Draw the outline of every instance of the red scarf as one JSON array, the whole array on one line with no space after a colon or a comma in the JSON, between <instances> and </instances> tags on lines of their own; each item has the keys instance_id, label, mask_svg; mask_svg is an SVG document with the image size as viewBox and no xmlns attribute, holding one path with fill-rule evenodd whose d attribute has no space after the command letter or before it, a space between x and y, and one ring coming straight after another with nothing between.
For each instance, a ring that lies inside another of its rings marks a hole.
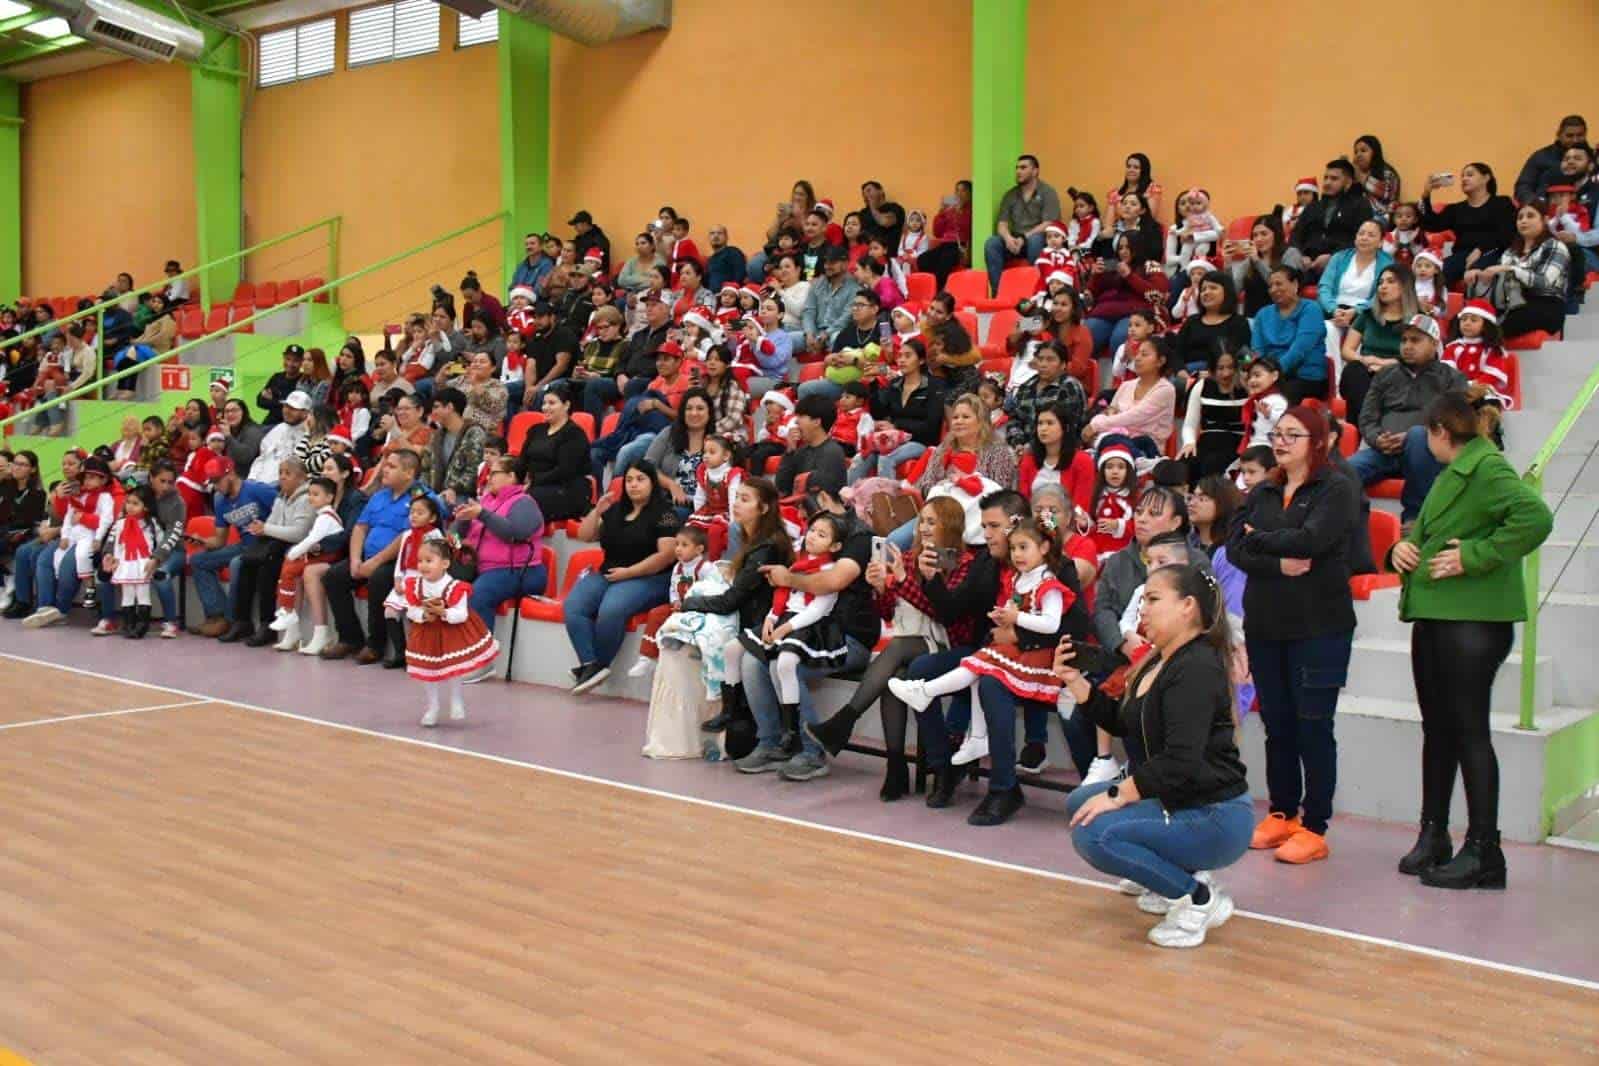
<instances>
[{"instance_id":1,"label":"red scarf","mask_svg":"<svg viewBox=\"0 0 1599 1066\"><path fill-rule=\"evenodd\" d=\"M833 561L832 555L825 553L816 557L802 552L789 567L790 573L803 574L819 572L822 567ZM791 589L786 587L779 587L774 591L772 609L773 617L781 617L786 611Z\"/></svg>"},{"instance_id":2,"label":"red scarf","mask_svg":"<svg viewBox=\"0 0 1599 1066\"><path fill-rule=\"evenodd\" d=\"M1243 434L1236 453L1241 455L1249 448L1255 417L1255 410L1258 402L1272 395L1281 395L1281 389L1275 385L1259 395L1251 393L1246 399L1242 408L1242 426Z\"/></svg>"},{"instance_id":3,"label":"red scarf","mask_svg":"<svg viewBox=\"0 0 1599 1066\"><path fill-rule=\"evenodd\" d=\"M85 489L70 501L70 505L78 511L78 524L90 530L97 530L100 519L98 513L98 501L106 490L89 490Z\"/></svg>"},{"instance_id":4,"label":"red scarf","mask_svg":"<svg viewBox=\"0 0 1599 1066\"><path fill-rule=\"evenodd\" d=\"M420 547L431 530L412 527L404 534L396 565L397 573L415 573L418 565Z\"/></svg>"},{"instance_id":5,"label":"red scarf","mask_svg":"<svg viewBox=\"0 0 1599 1066\"><path fill-rule=\"evenodd\" d=\"M125 516L118 540L122 549L121 553L123 561L141 560L150 558L150 547L144 532L142 521Z\"/></svg>"}]
</instances>

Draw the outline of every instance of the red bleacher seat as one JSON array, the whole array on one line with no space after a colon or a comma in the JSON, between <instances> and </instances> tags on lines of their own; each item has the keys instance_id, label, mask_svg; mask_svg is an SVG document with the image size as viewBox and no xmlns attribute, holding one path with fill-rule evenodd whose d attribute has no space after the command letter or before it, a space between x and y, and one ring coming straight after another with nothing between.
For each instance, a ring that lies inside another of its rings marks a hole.
<instances>
[{"instance_id":1,"label":"red bleacher seat","mask_svg":"<svg viewBox=\"0 0 1599 1066\"><path fill-rule=\"evenodd\" d=\"M1465 299L1463 293L1455 292L1450 291L1447 295L1446 300L1446 313L1448 320L1452 321L1457 316L1464 305Z\"/></svg>"},{"instance_id":2,"label":"red bleacher seat","mask_svg":"<svg viewBox=\"0 0 1599 1066\"><path fill-rule=\"evenodd\" d=\"M558 561L554 548L547 544L541 545L538 565L544 566L546 573L546 585L536 595L548 596L557 584L557 575ZM512 601L508 600L499 605L496 611L497 615L502 617L508 615L512 608Z\"/></svg>"},{"instance_id":3,"label":"red bleacher seat","mask_svg":"<svg viewBox=\"0 0 1599 1066\"><path fill-rule=\"evenodd\" d=\"M234 305L231 312L230 321L234 323L247 322L236 332L245 333L254 333L254 324L245 321L253 316L255 310L245 305Z\"/></svg>"},{"instance_id":4,"label":"red bleacher seat","mask_svg":"<svg viewBox=\"0 0 1599 1066\"><path fill-rule=\"evenodd\" d=\"M572 422L583 430L591 444L596 438L594 419L592 415L586 412L574 412L570 416Z\"/></svg>"},{"instance_id":5,"label":"red bleacher seat","mask_svg":"<svg viewBox=\"0 0 1599 1066\"><path fill-rule=\"evenodd\" d=\"M938 290L935 276L925 272L912 272L906 278L907 299L925 304L932 300Z\"/></svg>"},{"instance_id":6,"label":"red bleacher seat","mask_svg":"<svg viewBox=\"0 0 1599 1066\"><path fill-rule=\"evenodd\" d=\"M1403 478L1390 478L1377 481L1368 486L1366 492L1369 497L1376 499L1400 499L1404 484Z\"/></svg>"},{"instance_id":7,"label":"red bleacher seat","mask_svg":"<svg viewBox=\"0 0 1599 1066\"><path fill-rule=\"evenodd\" d=\"M196 339L205 333L205 315L199 307L192 305L183 305L176 309L174 316L180 336L184 340Z\"/></svg>"},{"instance_id":8,"label":"red bleacher seat","mask_svg":"<svg viewBox=\"0 0 1599 1066\"><path fill-rule=\"evenodd\" d=\"M236 286L230 302L241 303L253 303L255 298L255 284L248 281L240 281Z\"/></svg>"},{"instance_id":9,"label":"red bleacher seat","mask_svg":"<svg viewBox=\"0 0 1599 1066\"><path fill-rule=\"evenodd\" d=\"M259 309L269 308L277 305L279 300L277 283L268 281L257 283L253 302L255 307Z\"/></svg>"},{"instance_id":10,"label":"red bleacher seat","mask_svg":"<svg viewBox=\"0 0 1599 1066\"><path fill-rule=\"evenodd\" d=\"M1556 339L1559 335L1540 330L1536 330L1518 336L1506 338L1505 343L1506 348L1513 351L1539 350L1545 343L1552 339Z\"/></svg>"},{"instance_id":11,"label":"red bleacher seat","mask_svg":"<svg viewBox=\"0 0 1599 1066\"><path fill-rule=\"evenodd\" d=\"M1038 287L1039 276L1037 268L1030 266L1008 268L1002 272L998 290L993 298L977 300L975 304L976 310L983 312L996 312L1006 309L1014 310L1017 303L1034 294Z\"/></svg>"},{"instance_id":12,"label":"red bleacher seat","mask_svg":"<svg viewBox=\"0 0 1599 1066\"><path fill-rule=\"evenodd\" d=\"M988 323L987 332L987 342L981 345L981 350L985 360L1006 359L1008 368L1009 353L1006 348L1006 340L1015 330L1020 318L1013 305L1004 309L994 312Z\"/></svg>"},{"instance_id":13,"label":"red bleacher seat","mask_svg":"<svg viewBox=\"0 0 1599 1066\"><path fill-rule=\"evenodd\" d=\"M321 287L326 284L325 279L314 276L305 279L300 283L302 293L312 291ZM314 298L313 302L322 303L329 303L329 293L321 293Z\"/></svg>"},{"instance_id":14,"label":"red bleacher seat","mask_svg":"<svg viewBox=\"0 0 1599 1066\"><path fill-rule=\"evenodd\" d=\"M556 622L564 622L564 601L579 578L585 570L597 569L603 565L604 555L603 548L581 549L570 556L564 577L561 581L559 594L553 601L528 597L522 599L519 607L523 619Z\"/></svg>"},{"instance_id":15,"label":"red bleacher seat","mask_svg":"<svg viewBox=\"0 0 1599 1066\"><path fill-rule=\"evenodd\" d=\"M1400 521L1393 513L1373 509L1369 514L1368 535L1373 558L1378 568L1378 573L1353 576L1350 583L1352 595L1357 599L1369 599L1373 591L1383 588L1399 587L1400 580L1398 575L1386 569L1385 563L1389 552L1400 538Z\"/></svg>"},{"instance_id":16,"label":"red bleacher seat","mask_svg":"<svg viewBox=\"0 0 1599 1066\"><path fill-rule=\"evenodd\" d=\"M974 308L978 302L989 299L988 277L985 271L968 269L951 272L944 289L955 299L958 308L967 309Z\"/></svg>"},{"instance_id":17,"label":"red bleacher seat","mask_svg":"<svg viewBox=\"0 0 1599 1066\"><path fill-rule=\"evenodd\" d=\"M230 309L229 305L220 305L212 308L205 318L203 328L205 334L215 333L226 327L229 321Z\"/></svg>"},{"instance_id":18,"label":"red bleacher seat","mask_svg":"<svg viewBox=\"0 0 1599 1066\"><path fill-rule=\"evenodd\" d=\"M980 341L979 324L976 313L969 310L960 310L955 313L954 318L969 335L974 346L980 348Z\"/></svg>"},{"instance_id":19,"label":"red bleacher seat","mask_svg":"<svg viewBox=\"0 0 1599 1066\"><path fill-rule=\"evenodd\" d=\"M799 381L802 383L823 378L824 373L827 368L825 364L820 362L816 362L802 365Z\"/></svg>"},{"instance_id":20,"label":"red bleacher seat","mask_svg":"<svg viewBox=\"0 0 1599 1066\"><path fill-rule=\"evenodd\" d=\"M278 301L285 303L295 299L301 294L301 283L297 280L289 280L278 283Z\"/></svg>"},{"instance_id":21,"label":"red bleacher seat","mask_svg":"<svg viewBox=\"0 0 1599 1066\"><path fill-rule=\"evenodd\" d=\"M539 411L523 411L514 417L509 424L507 434L508 454L515 456L520 454L528 434L532 428L546 421L545 416Z\"/></svg>"},{"instance_id":22,"label":"red bleacher seat","mask_svg":"<svg viewBox=\"0 0 1599 1066\"><path fill-rule=\"evenodd\" d=\"M1358 431L1354 425L1348 422L1341 422L1339 448L1340 454L1347 458L1357 451L1360 443Z\"/></svg>"},{"instance_id":23,"label":"red bleacher seat","mask_svg":"<svg viewBox=\"0 0 1599 1066\"><path fill-rule=\"evenodd\" d=\"M1508 381L1507 390L1511 409L1520 410L1523 405L1519 357L1513 353L1506 353L1506 365Z\"/></svg>"}]
</instances>

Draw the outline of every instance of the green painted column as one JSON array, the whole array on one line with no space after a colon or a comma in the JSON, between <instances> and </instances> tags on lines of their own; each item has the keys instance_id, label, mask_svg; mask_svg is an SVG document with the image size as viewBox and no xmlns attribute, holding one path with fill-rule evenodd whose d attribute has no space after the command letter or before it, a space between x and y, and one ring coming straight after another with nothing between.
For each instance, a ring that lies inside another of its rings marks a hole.
<instances>
[{"instance_id":1,"label":"green painted column","mask_svg":"<svg viewBox=\"0 0 1599 1066\"><path fill-rule=\"evenodd\" d=\"M22 266L21 148L22 119L20 103L20 86L13 80L0 78L0 301L10 305L21 294Z\"/></svg>"},{"instance_id":2,"label":"green painted column","mask_svg":"<svg viewBox=\"0 0 1599 1066\"><path fill-rule=\"evenodd\" d=\"M191 126L197 218L197 264L240 251L243 246L242 179L242 131L244 80L239 41L231 36L207 31L209 49L202 62L191 65ZM200 292L205 305L229 299L241 276L242 262L235 258L200 275Z\"/></svg>"},{"instance_id":3,"label":"green painted column","mask_svg":"<svg viewBox=\"0 0 1599 1066\"><path fill-rule=\"evenodd\" d=\"M997 208L1005 192L1014 185L1015 158L1024 151L1023 135L1028 27L1028 0L972 0L972 154L974 267L982 268L981 245L993 231Z\"/></svg>"},{"instance_id":4,"label":"green painted column","mask_svg":"<svg viewBox=\"0 0 1599 1066\"><path fill-rule=\"evenodd\" d=\"M508 286L518 261L524 256L523 243L526 233L548 230L550 154L550 30L502 9L499 15L498 68L501 181L501 205L508 213L504 226L503 251L503 285Z\"/></svg>"}]
</instances>

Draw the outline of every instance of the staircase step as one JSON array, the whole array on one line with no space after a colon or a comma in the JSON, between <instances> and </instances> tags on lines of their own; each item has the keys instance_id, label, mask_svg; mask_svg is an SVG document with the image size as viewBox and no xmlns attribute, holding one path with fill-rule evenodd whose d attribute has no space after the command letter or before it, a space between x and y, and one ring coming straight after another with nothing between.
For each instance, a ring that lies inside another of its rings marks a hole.
<instances>
[{"instance_id":1,"label":"staircase step","mask_svg":"<svg viewBox=\"0 0 1599 1066\"><path fill-rule=\"evenodd\" d=\"M1359 698L1392 699L1397 691L1407 691L1412 678L1409 640L1357 637L1353 647L1346 694ZM1492 712L1514 716L1519 715L1521 654L1513 651L1494 681L1491 706ZM1540 653L1537 662L1535 711L1542 712L1554 704L1554 658Z\"/></svg>"}]
</instances>

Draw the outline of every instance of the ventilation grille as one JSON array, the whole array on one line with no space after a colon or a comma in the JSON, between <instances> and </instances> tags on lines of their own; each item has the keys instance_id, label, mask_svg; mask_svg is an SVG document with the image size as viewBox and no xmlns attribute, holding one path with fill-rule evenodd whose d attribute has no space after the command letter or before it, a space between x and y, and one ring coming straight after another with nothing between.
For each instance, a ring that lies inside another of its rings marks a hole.
<instances>
[{"instance_id":1,"label":"ventilation grille","mask_svg":"<svg viewBox=\"0 0 1599 1066\"><path fill-rule=\"evenodd\" d=\"M90 24L87 31L90 35L122 43L131 47L169 61L174 58L178 51L177 43L156 38L132 29L124 25L96 17Z\"/></svg>"}]
</instances>

